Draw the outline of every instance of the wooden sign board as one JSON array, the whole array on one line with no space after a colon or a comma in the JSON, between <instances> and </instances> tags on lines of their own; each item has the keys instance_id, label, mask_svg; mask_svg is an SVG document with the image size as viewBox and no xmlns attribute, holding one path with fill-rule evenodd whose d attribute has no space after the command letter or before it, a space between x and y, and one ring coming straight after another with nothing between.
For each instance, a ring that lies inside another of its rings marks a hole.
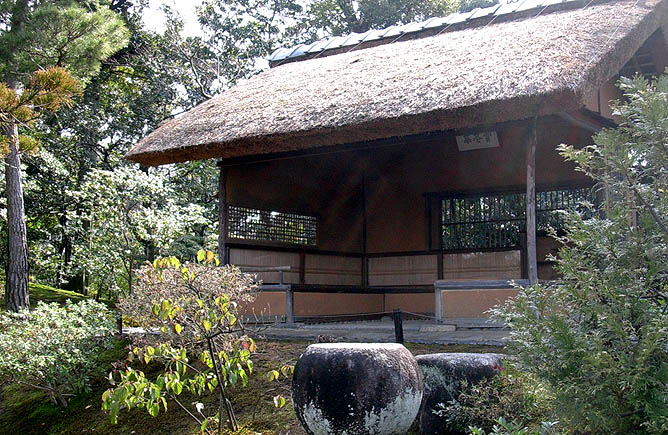
<instances>
[{"instance_id":1,"label":"wooden sign board","mask_svg":"<svg viewBox=\"0 0 668 435\"><path fill-rule=\"evenodd\" d=\"M497 133L494 131L488 131L474 134L462 135L456 136L456 139L459 151L466 151L500 147Z\"/></svg>"}]
</instances>

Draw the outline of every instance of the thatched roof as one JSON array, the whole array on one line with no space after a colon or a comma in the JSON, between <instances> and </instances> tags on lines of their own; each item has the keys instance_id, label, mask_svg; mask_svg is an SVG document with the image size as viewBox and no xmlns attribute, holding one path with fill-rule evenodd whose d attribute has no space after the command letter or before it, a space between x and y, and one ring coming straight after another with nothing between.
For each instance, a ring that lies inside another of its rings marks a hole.
<instances>
[{"instance_id":1,"label":"thatched roof","mask_svg":"<svg viewBox=\"0 0 668 435\"><path fill-rule=\"evenodd\" d=\"M615 76L649 36L668 21L668 0L615 0L606 2L593 2L587 6L509 21L319 58L285 64L262 73L228 90L177 118L164 123L127 153L127 158L145 165L151 165L210 158L228 158L285 152L450 129L458 129L521 119L581 108L586 97Z\"/></svg>"}]
</instances>

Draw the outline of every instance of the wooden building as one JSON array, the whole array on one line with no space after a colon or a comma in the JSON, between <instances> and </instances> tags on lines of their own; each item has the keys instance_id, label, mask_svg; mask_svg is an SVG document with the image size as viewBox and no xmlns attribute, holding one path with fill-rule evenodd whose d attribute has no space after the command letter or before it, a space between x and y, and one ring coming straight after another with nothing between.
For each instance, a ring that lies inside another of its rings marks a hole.
<instances>
[{"instance_id":1,"label":"wooden building","mask_svg":"<svg viewBox=\"0 0 668 435\"><path fill-rule=\"evenodd\" d=\"M596 131L615 124L609 103L620 96L614 86L620 75L663 73L668 63L668 0L566 0L522 0L512 3L412 24L319 41L310 45L278 50L271 58L271 68L159 127L129 152L126 158L149 166L199 159L220 159L221 253L230 262L244 267L291 266L283 275L288 288L267 286L251 309L284 316L288 297L297 316L377 312L395 309L460 318L483 316L486 309L513 294L514 290L481 281L553 279L554 273L546 255L557 250L556 242L545 234L547 226L560 226L554 210L576 207L583 200L596 201L596 188L557 153L558 144L588 145ZM435 281L462 283L441 294L434 300ZM279 282L279 272L266 272L259 275L266 284Z\"/></svg>"}]
</instances>

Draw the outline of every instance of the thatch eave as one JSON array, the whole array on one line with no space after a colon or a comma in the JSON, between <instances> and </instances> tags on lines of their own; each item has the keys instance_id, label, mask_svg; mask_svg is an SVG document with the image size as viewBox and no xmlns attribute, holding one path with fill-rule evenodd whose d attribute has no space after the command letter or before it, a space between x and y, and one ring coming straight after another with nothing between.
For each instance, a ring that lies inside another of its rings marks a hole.
<instances>
[{"instance_id":1,"label":"thatch eave","mask_svg":"<svg viewBox=\"0 0 668 435\"><path fill-rule=\"evenodd\" d=\"M355 144L363 147L364 143L381 139L391 139L436 131L473 129L511 121L519 121L536 116L545 116L564 111L575 111L583 107L582 94L570 89L565 89L551 94L526 96L500 101L493 101L453 110L441 110L415 115L406 115L392 119L381 119L360 123L289 133L248 137L223 143L210 142L178 147L165 151L127 154L125 158L146 166L157 166L166 164L209 159L234 159L241 156L255 156L259 158L266 155L278 156L282 154L350 144ZM150 134L145 140L150 140Z\"/></svg>"},{"instance_id":2,"label":"thatch eave","mask_svg":"<svg viewBox=\"0 0 668 435\"><path fill-rule=\"evenodd\" d=\"M591 7L431 37L322 58L290 63L262 73L162 125L129 151L125 158L149 166L210 158L233 159L248 156L274 155L444 130L475 128L582 108L587 98L613 77L651 35L668 21L668 0L612 0Z\"/></svg>"}]
</instances>

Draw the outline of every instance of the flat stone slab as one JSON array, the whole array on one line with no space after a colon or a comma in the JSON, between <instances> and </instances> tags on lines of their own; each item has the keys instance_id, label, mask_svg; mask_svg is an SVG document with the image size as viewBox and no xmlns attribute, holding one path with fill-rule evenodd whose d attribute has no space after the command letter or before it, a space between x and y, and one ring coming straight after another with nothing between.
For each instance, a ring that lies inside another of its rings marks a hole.
<instances>
[{"instance_id":1,"label":"flat stone slab","mask_svg":"<svg viewBox=\"0 0 668 435\"><path fill-rule=\"evenodd\" d=\"M455 325L431 325L429 326L424 326L419 329L419 332L453 332L457 329Z\"/></svg>"},{"instance_id":2,"label":"flat stone slab","mask_svg":"<svg viewBox=\"0 0 668 435\"><path fill-rule=\"evenodd\" d=\"M319 334L334 337L339 341L376 343L381 342L392 342L395 340L393 322L372 322L355 322L331 324L304 325L299 323L292 325L281 324L269 326L260 333L269 339L288 340L305 340L315 342ZM458 329L454 331L420 331L421 328L432 326L442 326L431 323L414 321L404 321L404 337L406 342L429 344L460 344L483 345L504 346L507 340L509 332L507 329Z\"/></svg>"}]
</instances>

